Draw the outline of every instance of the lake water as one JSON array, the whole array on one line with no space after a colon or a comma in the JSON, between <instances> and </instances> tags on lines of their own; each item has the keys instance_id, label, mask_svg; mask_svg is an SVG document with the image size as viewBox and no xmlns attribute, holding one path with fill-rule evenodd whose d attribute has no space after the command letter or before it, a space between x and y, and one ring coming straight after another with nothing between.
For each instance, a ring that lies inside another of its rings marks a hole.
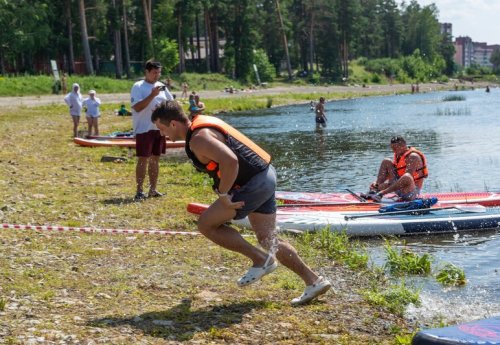
<instances>
[{"instance_id":1,"label":"lake water","mask_svg":"<svg viewBox=\"0 0 500 345\"><path fill-rule=\"evenodd\" d=\"M364 193L374 179L381 159L392 156L388 140L395 135L403 135L409 145L417 147L426 154L430 175L423 188L428 192L464 191L500 191L500 89L492 88L489 94L484 90L439 92L364 98L327 102L325 107L328 120L327 128L317 130L313 113L308 104L275 108L253 112L226 114L220 117L250 137L271 153L278 175L278 189L289 191L343 191L347 188ZM468 282L464 288L445 289L432 278L416 278L411 281L421 288L422 307L408 309L409 317L416 317L423 323L431 323L441 318L446 322L465 321L500 314L500 230L486 233L404 238L408 245L417 252L430 252L434 258L434 267L449 261L464 269ZM382 240L366 240L374 263L382 265L385 258ZM463 96L463 101L443 101L448 96Z\"/></svg>"}]
</instances>

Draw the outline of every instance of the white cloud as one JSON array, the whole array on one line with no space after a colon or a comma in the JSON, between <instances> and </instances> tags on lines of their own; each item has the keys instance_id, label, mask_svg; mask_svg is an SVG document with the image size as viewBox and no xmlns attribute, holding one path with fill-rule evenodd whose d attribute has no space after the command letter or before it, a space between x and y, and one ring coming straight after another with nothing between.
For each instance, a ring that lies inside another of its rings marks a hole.
<instances>
[{"instance_id":1,"label":"white cloud","mask_svg":"<svg viewBox=\"0 0 500 345\"><path fill-rule=\"evenodd\" d=\"M434 2L439 10L439 20L442 22L449 22L453 24L453 36L470 36L474 41L481 42L486 42L489 44L500 44L500 0L417 0L423 7Z\"/></svg>"}]
</instances>

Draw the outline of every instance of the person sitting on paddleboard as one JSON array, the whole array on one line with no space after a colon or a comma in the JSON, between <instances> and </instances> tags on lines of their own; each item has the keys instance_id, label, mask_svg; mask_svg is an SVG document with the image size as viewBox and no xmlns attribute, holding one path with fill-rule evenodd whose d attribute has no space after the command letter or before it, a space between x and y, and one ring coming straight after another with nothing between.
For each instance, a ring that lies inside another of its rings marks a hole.
<instances>
[{"instance_id":1,"label":"person sitting on paddleboard","mask_svg":"<svg viewBox=\"0 0 500 345\"><path fill-rule=\"evenodd\" d=\"M423 186L424 179L428 177L428 172L426 159L423 153L416 149L407 145L405 139L400 136L391 137L391 148L394 153L394 159L385 158L381 163L376 181L370 185L370 192L367 196L377 201L381 200L383 196L390 193L394 193L398 195L400 201L408 201L413 200L418 197Z\"/></svg>"},{"instance_id":2,"label":"person sitting on paddleboard","mask_svg":"<svg viewBox=\"0 0 500 345\"><path fill-rule=\"evenodd\" d=\"M326 123L327 119L325 114L324 111L324 105L325 101L324 97L320 97L319 102L316 106L315 109L315 119L317 126L321 126L326 127Z\"/></svg>"}]
</instances>

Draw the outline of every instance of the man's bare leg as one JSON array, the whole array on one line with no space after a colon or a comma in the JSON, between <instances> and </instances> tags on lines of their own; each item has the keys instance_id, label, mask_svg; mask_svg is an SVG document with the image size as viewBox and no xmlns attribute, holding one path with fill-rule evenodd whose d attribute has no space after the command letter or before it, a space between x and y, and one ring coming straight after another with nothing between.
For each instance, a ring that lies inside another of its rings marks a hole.
<instances>
[{"instance_id":1,"label":"man's bare leg","mask_svg":"<svg viewBox=\"0 0 500 345\"><path fill-rule=\"evenodd\" d=\"M410 174L407 173L402 176L396 181L392 185L385 189L386 194L398 191L402 194L406 194L411 193L416 190L415 189L416 187L413 178Z\"/></svg>"},{"instance_id":2,"label":"man's bare leg","mask_svg":"<svg viewBox=\"0 0 500 345\"><path fill-rule=\"evenodd\" d=\"M279 244L275 254L278 261L298 275L303 279L306 285L313 285L319 278L303 261L298 254L295 248L285 241L277 239ZM248 217L259 242L264 249L269 250L273 243L273 237L276 236L275 229L276 214L271 214L251 213Z\"/></svg>"},{"instance_id":3,"label":"man's bare leg","mask_svg":"<svg viewBox=\"0 0 500 345\"><path fill-rule=\"evenodd\" d=\"M136 176L137 192L143 192L143 186L146 175L149 157L138 157L138 159L136 167Z\"/></svg>"},{"instance_id":4,"label":"man's bare leg","mask_svg":"<svg viewBox=\"0 0 500 345\"><path fill-rule=\"evenodd\" d=\"M387 188L392 182L396 180L395 172L394 170L394 166L391 159L387 158L385 158L381 163L377 177L376 182L378 186L377 190L381 190Z\"/></svg>"},{"instance_id":5,"label":"man's bare leg","mask_svg":"<svg viewBox=\"0 0 500 345\"><path fill-rule=\"evenodd\" d=\"M210 240L226 249L242 254L252 260L254 267L263 266L267 257L267 253L254 246L243 238L239 232L229 226L225 225L226 222L234 218L236 211L222 206L220 202L216 200L200 217L198 223L198 228L201 233Z\"/></svg>"},{"instance_id":6,"label":"man's bare leg","mask_svg":"<svg viewBox=\"0 0 500 345\"><path fill-rule=\"evenodd\" d=\"M149 163L148 170L149 180L150 184L149 189L150 192L155 192L156 190L158 177L159 175L159 156L151 156L149 159Z\"/></svg>"}]
</instances>

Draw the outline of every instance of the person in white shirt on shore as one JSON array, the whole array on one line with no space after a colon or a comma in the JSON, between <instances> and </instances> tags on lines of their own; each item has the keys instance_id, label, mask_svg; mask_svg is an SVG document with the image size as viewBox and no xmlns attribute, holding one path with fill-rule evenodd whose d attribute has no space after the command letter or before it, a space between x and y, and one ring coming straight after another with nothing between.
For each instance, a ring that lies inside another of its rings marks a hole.
<instances>
[{"instance_id":1,"label":"person in white shirt on shore","mask_svg":"<svg viewBox=\"0 0 500 345\"><path fill-rule=\"evenodd\" d=\"M137 188L134 200L139 201L149 197L161 197L163 194L156 190L159 170L159 159L161 154L166 152L166 138L161 133L154 123L151 122L151 115L158 105L167 100L173 100L172 95L163 83L159 82L162 67L160 63L156 61L150 60L145 63L145 78L135 83L131 90L131 100L133 127L136 140L136 155L138 159L136 170L136 184ZM148 195L144 194L143 187L147 172L149 179L149 190Z\"/></svg>"},{"instance_id":2,"label":"person in white shirt on shore","mask_svg":"<svg viewBox=\"0 0 500 345\"><path fill-rule=\"evenodd\" d=\"M82 102L86 112L86 117L88 125L88 135L91 136L92 134L92 128L94 128L94 135L97 136L99 135L98 123L98 119L100 115L99 107L101 103L100 99L96 97L96 90L89 90L89 97Z\"/></svg>"},{"instance_id":3,"label":"person in white shirt on shore","mask_svg":"<svg viewBox=\"0 0 500 345\"><path fill-rule=\"evenodd\" d=\"M69 106L69 111L73 121L73 137L77 137L78 133L78 129L82 107L83 100L80 92L80 88L79 84L75 83L72 86L72 91L66 95L64 99L65 103Z\"/></svg>"}]
</instances>

